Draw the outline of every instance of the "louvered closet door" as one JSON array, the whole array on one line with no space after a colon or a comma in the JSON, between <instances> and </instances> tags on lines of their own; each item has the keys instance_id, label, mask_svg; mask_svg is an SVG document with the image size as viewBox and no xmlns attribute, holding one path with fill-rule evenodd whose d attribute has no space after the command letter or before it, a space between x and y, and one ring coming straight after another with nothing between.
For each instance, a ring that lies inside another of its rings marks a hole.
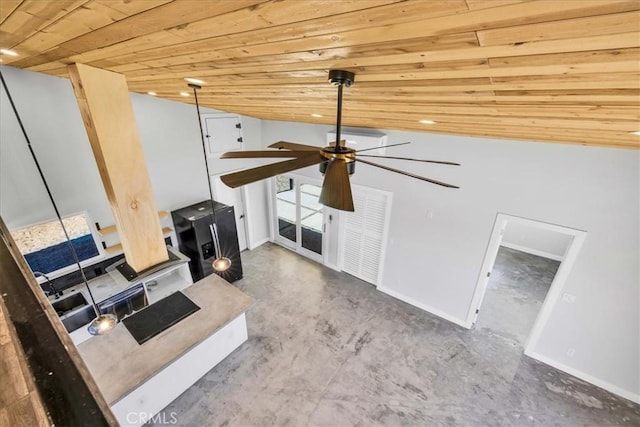
<instances>
[{"instance_id":1,"label":"louvered closet door","mask_svg":"<svg viewBox=\"0 0 640 427\"><path fill-rule=\"evenodd\" d=\"M341 218L344 224L342 244L342 270L350 274L375 285L378 284L383 258L383 253L386 237L386 229L388 225L388 216L390 212L391 197L389 193L372 190L366 190L353 188L353 193L355 212L345 212Z\"/></svg>"}]
</instances>

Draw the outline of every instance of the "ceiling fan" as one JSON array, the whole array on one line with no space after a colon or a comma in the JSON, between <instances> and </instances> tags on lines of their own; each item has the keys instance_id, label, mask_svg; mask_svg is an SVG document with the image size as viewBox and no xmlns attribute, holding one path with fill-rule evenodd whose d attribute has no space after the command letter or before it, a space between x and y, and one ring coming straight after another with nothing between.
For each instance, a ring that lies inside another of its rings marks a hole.
<instances>
[{"instance_id":1,"label":"ceiling fan","mask_svg":"<svg viewBox=\"0 0 640 427\"><path fill-rule=\"evenodd\" d=\"M277 148L277 150L239 151L225 152L220 158L292 158L284 161L231 173L221 176L221 181L230 187L234 188L277 175L316 164L320 164L320 172L324 174L324 180L319 200L322 204L339 210L354 211L349 175L355 173L355 161L449 188L459 188L457 186L378 164L360 157L374 157L405 160L459 166L458 163L400 157L363 155L358 153L365 151L401 145L410 144L408 142L360 150L355 150L346 146L345 140L341 140L342 103L343 87L350 87L354 82L355 74L351 72L342 70L330 70L329 75L329 81L338 87L336 135L336 141L324 148L302 144L282 141L269 145L269 148Z\"/></svg>"}]
</instances>

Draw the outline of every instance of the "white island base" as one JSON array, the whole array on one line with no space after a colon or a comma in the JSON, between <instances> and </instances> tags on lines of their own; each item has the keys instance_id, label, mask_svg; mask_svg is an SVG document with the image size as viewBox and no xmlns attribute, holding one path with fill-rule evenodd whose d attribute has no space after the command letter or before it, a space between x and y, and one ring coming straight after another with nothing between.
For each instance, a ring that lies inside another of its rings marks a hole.
<instances>
[{"instance_id":1,"label":"white island base","mask_svg":"<svg viewBox=\"0 0 640 427\"><path fill-rule=\"evenodd\" d=\"M112 411L122 426L136 426L144 423L153 417L220 362L234 350L247 340L247 328L244 312L228 324L159 372L137 388L111 406ZM171 414L165 414L165 419L171 419Z\"/></svg>"},{"instance_id":2,"label":"white island base","mask_svg":"<svg viewBox=\"0 0 640 427\"><path fill-rule=\"evenodd\" d=\"M78 350L121 426L139 426L150 420L164 408L238 347L248 339L245 312L254 300L216 275L211 275L181 291L201 308L197 311L143 344L139 345L121 322L109 334L93 338L77 346ZM160 414L167 423L172 420L173 414Z\"/></svg>"}]
</instances>

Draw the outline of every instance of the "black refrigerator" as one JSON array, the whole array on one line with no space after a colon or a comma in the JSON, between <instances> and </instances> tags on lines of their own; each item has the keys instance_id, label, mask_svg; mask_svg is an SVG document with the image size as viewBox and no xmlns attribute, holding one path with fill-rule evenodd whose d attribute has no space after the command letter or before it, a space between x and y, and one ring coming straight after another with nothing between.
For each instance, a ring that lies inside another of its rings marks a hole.
<instances>
[{"instance_id":1,"label":"black refrigerator","mask_svg":"<svg viewBox=\"0 0 640 427\"><path fill-rule=\"evenodd\" d=\"M211 200L206 200L171 212L180 251L191 259L189 264L193 280L195 282L213 273L217 274L221 277L230 282L241 279L243 274L234 211L234 207L214 201L214 212ZM212 266L212 262L217 256L210 226L215 222L218 233L221 255L231 259L231 267L224 272L215 272Z\"/></svg>"}]
</instances>

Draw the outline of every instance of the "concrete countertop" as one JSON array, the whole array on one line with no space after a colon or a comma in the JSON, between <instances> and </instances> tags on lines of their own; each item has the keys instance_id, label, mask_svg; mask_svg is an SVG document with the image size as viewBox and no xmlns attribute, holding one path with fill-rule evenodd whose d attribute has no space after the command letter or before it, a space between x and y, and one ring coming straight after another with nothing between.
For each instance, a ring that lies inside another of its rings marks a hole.
<instances>
[{"instance_id":1,"label":"concrete countertop","mask_svg":"<svg viewBox=\"0 0 640 427\"><path fill-rule=\"evenodd\" d=\"M254 303L253 299L218 276L213 274L184 289L183 293L202 309L197 311L143 344L139 345L121 322L108 334L95 337L78 345L78 350L108 403L112 405L188 351L216 332L245 311Z\"/></svg>"},{"instance_id":2,"label":"concrete countertop","mask_svg":"<svg viewBox=\"0 0 640 427\"><path fill-rule=\"evenodd\" d=\"M124 286L118 283L108 274L105 274L88 281L89 288L90 288L96 302L99 302L106 299L111 296L114 295L132 285ZM48 300L52 303L62 300L76 293L82 293L87 301L91 303L86 287L84 283L81 283L65 289L64 288L62 297L56 298L52 295L48 296Z\"/></svg>"},{"instance_id":3,"label":"concrete countertop","mask_svg":"<svg viewBox=\"0 0 640 427\"><path fill-rule=\"evenodd\" d=\"M98 303L136 284L150 280L158 276L166 274L176 268L180 267L181 263L185 263L189 262L189 258L182 254L175 248L169 246L168 249L177 256L180 261L170 268L163 269L146 276L141 277L140 279L129 282L120 274L116 271L112 271L107 274L104 274L88 281L88 285L97 304ZM86 287L84 282L65 289L62 297L56 300L54 296L48 296L49 301L53 303L63 299L75 293L82 293L87 301L91 303Z\"/></svg>"}]
</instances>

